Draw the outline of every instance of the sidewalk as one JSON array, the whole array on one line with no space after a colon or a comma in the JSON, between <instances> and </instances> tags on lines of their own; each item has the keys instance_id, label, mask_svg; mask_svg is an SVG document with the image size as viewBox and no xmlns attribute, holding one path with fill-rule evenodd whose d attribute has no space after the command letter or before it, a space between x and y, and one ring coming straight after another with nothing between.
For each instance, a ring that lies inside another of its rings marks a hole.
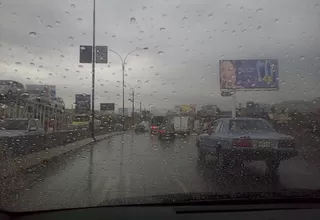
<instances>
[{"instance_id":1,"label":"sidewalk","mask_svg":"<svg viewBox=\"0 0 320 220\"><path fill-rule=\"evenodd\" d=\"M4 160L0 162L0 178L6 177L11 175L22 170L24 170L42 163L44 161L49 160L60 155L64 154L68 152L85 146L93 142L93 138L89 138L65 145L52 148L26 155L21 157L11 158ZM101 140L110 138L117 135L122 134L122 132L112 132L112 133L101 135L95 136L97 142Z\"/></svg>"}]
</instances>

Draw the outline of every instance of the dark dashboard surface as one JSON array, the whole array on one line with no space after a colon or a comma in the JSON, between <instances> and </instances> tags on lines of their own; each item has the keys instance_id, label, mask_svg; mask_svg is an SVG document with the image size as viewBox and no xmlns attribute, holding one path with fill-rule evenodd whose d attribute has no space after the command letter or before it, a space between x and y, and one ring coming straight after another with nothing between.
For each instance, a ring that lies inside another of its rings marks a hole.
<instances>
[{"instance_id":1,"label":"dark dashboard surface","mask_svg":"<svg viewBox=\"0 0 320 220\"><path fill-rule=\"evenodd\" d=\"M86 219L156 219L206 219L249 219L261 220L280 219L288 219L292 220L299 219L320 219L320 204L311 203L295 204L279 204L235 205L216 205L194 206L172 206L168 205L164 206L125 206L103 207L50 211L15 213L0 213L0 219L53 219L75 219L79 220Z\"/></svg>"}]
</instances>

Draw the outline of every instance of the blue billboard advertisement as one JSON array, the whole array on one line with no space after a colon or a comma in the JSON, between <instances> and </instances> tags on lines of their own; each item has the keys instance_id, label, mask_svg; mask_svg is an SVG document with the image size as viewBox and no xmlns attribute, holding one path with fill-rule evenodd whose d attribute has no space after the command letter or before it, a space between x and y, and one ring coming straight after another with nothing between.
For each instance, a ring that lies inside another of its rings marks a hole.
<instances>
[{"instance_id":1,"label":"blue billboard advertisement","mask_svg":"<svg viewBox=\"0 0 320 220\"><path fill-rule=\"evenodd\" d=\"M220 78L220 88L223 92L223 90L233 90L231 89L240 90L279 90L278 67L278 61L274 59L260 59L262 60L255 59L252 60L220 60L219 64Z\"/></svg>"}]
</instances>

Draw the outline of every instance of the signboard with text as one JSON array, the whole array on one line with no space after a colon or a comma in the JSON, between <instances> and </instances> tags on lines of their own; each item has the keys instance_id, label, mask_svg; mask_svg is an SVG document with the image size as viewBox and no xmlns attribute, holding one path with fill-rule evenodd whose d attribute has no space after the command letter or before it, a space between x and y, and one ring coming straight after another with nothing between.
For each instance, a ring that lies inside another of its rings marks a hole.
<instances>
[{"instance_id":1,"label":"signboard with text","mask_svg":"<svg viewBox=\"0 0 320 220\"><path fill-rule=\"evenodd\" d=\"M87 94L76 94L75 97L75 112L78 113L86 113L90 111L91 107L91 95Z\"/></svg>"},{"instance_id":2,"label":"signboard with text","mask_svg":"<svg viewBox=\"0 0 320 220\"><path fill-rule=\"evenodd\" d=\"M103 111L114 111L115 107L115 103L100 103L100 110Z\"/></svg>"},{"instance_id":3,"label":"signboard with text","mask_svg":"<svg viewBox=\"0 0 320 220\"><path fill-rule=\"evenodd\" d=\"M234 89L238 91L245 90L279 90L278 61L274 59L253 59L251 60L220 60L219 65L220 87L221 91L229 91Z\"/></svg>"}]
</instances>

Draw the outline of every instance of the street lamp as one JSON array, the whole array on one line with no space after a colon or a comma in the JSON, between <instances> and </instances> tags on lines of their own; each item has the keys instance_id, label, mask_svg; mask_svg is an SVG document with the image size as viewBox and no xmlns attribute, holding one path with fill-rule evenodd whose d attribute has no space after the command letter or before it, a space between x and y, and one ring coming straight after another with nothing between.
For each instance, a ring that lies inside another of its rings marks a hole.
<instances>
[{"instance_id":1,"label":"street lamp","mask_svg":"<svg viewBox=\"0 0 320 220\"><path fill-rule=\"evenodd\" d=\"M115 53L120 59L122 63L122 91L123 97L122 110L122 114L123 122L122 120L123 126L123 133L124 131L124 117L125 119L124 104L125 100L124 93L125 82L124 79L125 71L125 67L126 61L129 55L137 51L146 50L148 50L148 47L144 47L146 48L139 48L130 52L126 55L124 59L122 57L119 53L113 50L109 49L109 51Z\"/></svg>"}]
</instances>

